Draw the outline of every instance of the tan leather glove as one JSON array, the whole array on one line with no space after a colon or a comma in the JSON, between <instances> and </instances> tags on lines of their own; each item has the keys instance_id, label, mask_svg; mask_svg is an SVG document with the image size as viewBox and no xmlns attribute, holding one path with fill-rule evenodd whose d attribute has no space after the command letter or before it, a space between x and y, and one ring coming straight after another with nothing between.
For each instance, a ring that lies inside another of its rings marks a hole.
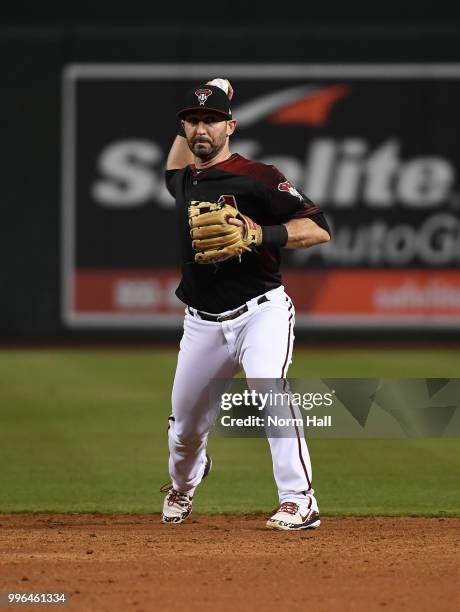
<instances>
[{"instance_id":1,"label":"tan leather glove","mask_svg":"<svg viewBox=\"0 0 460 612\"><path fill-rule=\"evenodd\" d=\"M200 264L217 263L235 257L239 257L247 251L251 251L253 247L262 244L262 228L249 217L240 213L236 208L224 202L212 202L192 201L188 209L189 223L191 230L192 246L195 251L195 262ZM243 232L239 226L227 223L230 218L240 219L243 223Z\"/></svg>"}]
</instances>

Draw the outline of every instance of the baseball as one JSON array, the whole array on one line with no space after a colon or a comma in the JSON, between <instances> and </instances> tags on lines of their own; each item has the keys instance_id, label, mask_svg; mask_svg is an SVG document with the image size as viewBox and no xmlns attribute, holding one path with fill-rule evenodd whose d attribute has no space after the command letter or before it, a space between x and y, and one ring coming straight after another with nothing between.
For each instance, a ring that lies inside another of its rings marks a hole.
<instances>
[{"instance_id":1,"label":"baseball","mask_svg":"<svg viewBox=\"0 0 460 612\"><path fill-rule=\"evenodd\" d=\"M223 90L227 95L228 93L228 81L224 79L220 78L217 78L210 81L210 84L218 87Z\"/></svg>"}]
</instances>

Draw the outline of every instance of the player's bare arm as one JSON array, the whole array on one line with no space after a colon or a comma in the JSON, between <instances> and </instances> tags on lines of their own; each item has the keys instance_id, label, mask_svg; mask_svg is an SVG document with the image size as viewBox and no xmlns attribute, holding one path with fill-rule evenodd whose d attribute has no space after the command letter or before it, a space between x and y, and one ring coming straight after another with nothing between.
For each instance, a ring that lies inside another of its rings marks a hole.
<instances>
[{"instance_id":1,"label":"player's bare arm","mask_svg":"<svg viewBox=\"0 0 460 612\"><path fill-rule=\"evenodd\" d=\"M177 135L169 152L166 165L166 170L174 170L183 168L192 163L193 163L193 155L189 148L186 138L180 135Z\"/></svg>"},{"instance_id":2,"label":"player's bare arm","mask_svg":"<svg viewBox=\"0 0 460 612\"><path fill-rule=\"evenodd\" d=\"M307 218L293 219L283 225L287 229L288 237L285 248L297 249L309 247L330 241L330 237L329 233L318 225L313 220ZM228 220L228 224L239 225L243 234L243 223L238 219L233 218ZM262 231L262 241L263 239L263 229Z\"/></svg>"},{"instance_id":3,"label":"player's bare arm","mask_svg":"<svg viewBox=\"0 0 460 612\"><path fill-rule=\"evenodd\" d=\"M284 224L288 232L288 240L284 248L296 249L305 248L330 241L330 236L328 232L312 220L307 218L303 218L301 219L293 219Z\"/></svg>"}]
</instances>

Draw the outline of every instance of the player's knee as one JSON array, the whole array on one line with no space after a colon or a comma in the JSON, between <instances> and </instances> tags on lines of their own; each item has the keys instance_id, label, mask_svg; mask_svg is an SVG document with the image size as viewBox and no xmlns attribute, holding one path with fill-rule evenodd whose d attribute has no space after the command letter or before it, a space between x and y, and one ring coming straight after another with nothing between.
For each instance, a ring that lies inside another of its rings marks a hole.
<instances>
[{"instance_id":1,"label":"player's knee","mask_svg":"<svg viewBox=\"0 0 460 612\"><path fill-rule=\"evenodd\" d=\"M191 430L187 430L179 431L176 430L173 436L174 442L177 449L187 449L188 451L195 452L199 450L201 446L206 442L207 435L203 433Z\"/></svg>"}]
</instances>

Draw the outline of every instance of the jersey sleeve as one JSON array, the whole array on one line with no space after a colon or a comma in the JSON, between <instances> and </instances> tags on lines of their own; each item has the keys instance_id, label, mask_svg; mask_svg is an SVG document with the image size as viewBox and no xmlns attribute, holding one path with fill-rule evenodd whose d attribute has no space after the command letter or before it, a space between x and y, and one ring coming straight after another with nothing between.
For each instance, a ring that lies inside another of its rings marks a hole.
<instances>
[{"instance_id":1,"label":"jersey sleeve","mask_svg":"<svg viewBox=\"0 0 460 612\"><path fill-rule=\"evenodd\" d=\"M166 186L170 194L174 197L176 197L177 182L179 179L180 172L179 169L173 169L171 170L165 170L165 176Z\"/></svg>"},{"instance_id":2,"label":"jersey sleeve","mask_svg":"<svg viewBox=\"0 0 460 612\"><path fill-rule=\"evenodd\" d=\"M269 205L271 213L282 223L292 219L309 217L322 212L307 196L293 186L286 178L286 177L273 166L269 166L270 171L265 174L264 181L268 194Z\"/></svg>"}]
</instances>

